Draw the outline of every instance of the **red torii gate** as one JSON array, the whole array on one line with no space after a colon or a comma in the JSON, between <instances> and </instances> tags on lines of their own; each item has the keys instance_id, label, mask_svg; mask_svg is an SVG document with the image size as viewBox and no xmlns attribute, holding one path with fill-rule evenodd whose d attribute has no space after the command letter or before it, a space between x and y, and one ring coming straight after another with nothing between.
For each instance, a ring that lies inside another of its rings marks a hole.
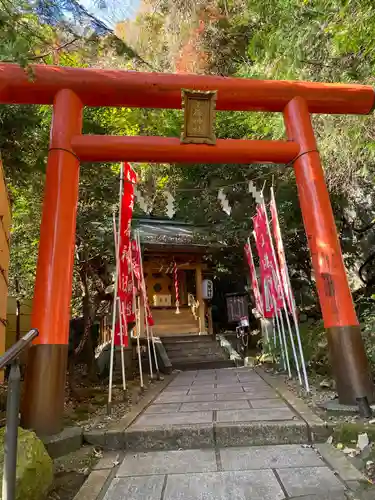
<instances>
[{"instance_id":1,"label":"red torii gate","mask_svg":"<svg viewBox=\"0 0 375 500\"><path fill-rule=\"evenodd\" d=\"M317 287L335 375L340 402L354 404L358 398L367 397L369 401L374 401L374 390L358 322L348 284L330 202L310 117L310 113L343 114L366 114L371 112L375 103L374 89L369 86L305 82L267 81L206 76L148 73L35 65L33 69L34 77L30 79L25 71L17 65L0 64L0 102L6 104L53 104L53 117L48 161L32 319L32 326L41 332L30 350L22 415L24 425L44 434L57 432L60 428L63 410L67 354L80 161L113 161L235 163L255 163L262 162L285 163L293 162L304 223L311 252ZM82 111L84 106L144 107L155 108L181 108L181 89L217 91L217 110L283 112L288 141L217 140L216 145L181 144L178 138L148 137L126 137L82 135Z\"/></svg>"}]
</instances>

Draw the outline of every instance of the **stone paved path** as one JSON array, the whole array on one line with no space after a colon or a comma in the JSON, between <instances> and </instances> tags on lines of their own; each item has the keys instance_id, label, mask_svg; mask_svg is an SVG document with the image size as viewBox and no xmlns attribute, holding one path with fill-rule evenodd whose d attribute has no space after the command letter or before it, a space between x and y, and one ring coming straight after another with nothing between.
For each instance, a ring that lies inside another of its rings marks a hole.
<instances>
[{"instance_id":1,"label":"stone paved path","mask_svg":"<svg viewBox=\"0 0 375 500\"><path fill-rule=\"evenodd\" d=\"M205 426L213 431L214 441L207 440L204 433L197 435L198 441L179 449L160 438L155 452L152 439L138 440L140 447L125 452L122 462L108 483L108 488L102 497L106 500L278 500L296 498L308 500L342 500L348 498L345 494L346 485L328 466L314 448L306 444L307 438L302 434L291 441L298 444L275 444L264 446L248 446L249 441L242 442L241 437L250 435L233 434L232 429L254 424L259 425L258 430L266 428L272 434L276 429L266 426L271 424L304 423L300 418L257 373L248 369L222 369L180 373L144 412L131 425L128 431L148 435L147 430L180 429L182 435L188 425ZM226 431L220 440L220 425ZM243 446L233 446L233 442L237 443ZM202 445L198 445L200 436ZM272 436L267 442L273 442Z\"/></svg>"}]
</instances>

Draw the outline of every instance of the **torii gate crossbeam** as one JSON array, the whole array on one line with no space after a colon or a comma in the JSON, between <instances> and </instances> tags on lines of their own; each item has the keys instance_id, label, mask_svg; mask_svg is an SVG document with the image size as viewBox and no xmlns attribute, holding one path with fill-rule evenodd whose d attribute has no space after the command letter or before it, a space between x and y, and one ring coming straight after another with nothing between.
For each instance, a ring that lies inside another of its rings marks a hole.
<instances>
[{"instance_id":1,"label":"torii gate crossbeam","mask_svg":"<svg viewBox=\"0 0 375 500\"><path fill-rule=\"evenodd\" d=\"M369 86L305 82L267 81L191 75L179 75L61 67L42 65L33 66L33 80L20 66L0 63L0 104L53 104L53 115L33 307L32 324L40 333L29 353L22 416L24 425L42 434L54 433L60 429L63 411L73 267L80 161L131 161L203 163L253 163L258 162L293 163L304 223L311 252L313 266L340 402L355 404L358 398L367 397L370 402L374 400L374 390L363 342L348 283L328 193L311 122L311 113L351 114L367 114L373 110L375 91ZM115 137L82 135L82 114L84 106L181 108L181 89L202 90L217 90L217 110L283 112L288 141L219 140L215 145L180 144L178 138L146 137Z\"/></svg>"}]
</instances>

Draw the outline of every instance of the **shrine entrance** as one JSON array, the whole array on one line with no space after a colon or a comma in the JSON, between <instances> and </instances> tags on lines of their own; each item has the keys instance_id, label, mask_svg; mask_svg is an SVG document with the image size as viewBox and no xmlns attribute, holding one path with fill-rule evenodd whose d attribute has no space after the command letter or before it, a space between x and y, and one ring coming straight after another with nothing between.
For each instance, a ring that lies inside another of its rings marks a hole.
<instances>
[{"instance_id":1,"label":"shrine entrance","mask_svg":"<svg viewBox=\"0 0 375 500\"><path fill-rule=\"evenodd\" d=\"M75 236L80 161L100 162L221 163L264 163L293 164L295 172L303 218L312 257L313 266L340 402L355 404L357 399L366 397L373 402L374 391L360 330L347 279L331 206L311 121L311 113L348 114L366 114L372 111L374 104L374 90L370 86L278 81L265 81L206 76L180 75L44 66L33 66L33 79L18 65L0 64L0 102L4 104L53 104L53 117L48 161L32 319L32 327L39 330L39 336L30 350L22 415L24 425L44 435L60 431L63 413ZM181 138L82 135L82 112L84 106L144 107L153 108L182 108L182 103L185 111L184 128ZM273 141L216 139L214 132L214 108L218 110L283 112L288 141Z\"/></svg>"}]
</instances>

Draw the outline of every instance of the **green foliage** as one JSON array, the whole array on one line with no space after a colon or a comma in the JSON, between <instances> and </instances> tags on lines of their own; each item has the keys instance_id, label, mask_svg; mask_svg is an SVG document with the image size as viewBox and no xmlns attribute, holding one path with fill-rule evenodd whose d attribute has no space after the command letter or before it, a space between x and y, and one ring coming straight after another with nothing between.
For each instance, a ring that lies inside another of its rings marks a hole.
<instances>
[{"instance_id":1,"label":"green foliage","mask_svg":"<svg viewBox=\"0 0 375 500\"><path fill-rule=\"evenodd\" d=\"M312 371L321 375L331 375L331 370L328 358L328 350L325 330L322 321L300 324L300 334L306 365L309 371ZM274 340L270 339L269 343L265 347L265 353L270 355L279 362L280 366L282 365L282 353L278 336L277 334L276 345L274 344ZM290 337L288 333L287 326L284 319L288 356L293 374L297 373ZM296 342L295 347L298 355L298 347Z\"/></svg>"},{"instance_id":2,"label":"green foliage","mask_svg":"<svg viewBox=\"0 0 375 500\"><path fill-rule=\"evenodd\" d=\"M375 373L375 305L372 301L372 304L363 312L361 316L362 330L362 337L363 337L368 358L373 373Z\"/></svg>"},{"instance_id":3,"label":"green foliage","mask_svg":"<svg viewBox=\"0 0 375 500\"><path fill-rule=\"evenodd\" d=\"M82 67L95 66L129 69L149 68L167 71L175 69L184 48L188 45L202 20L205 28L193 49L200 60L196 70L237 77L373 83L375 64L375 5L369 0L343 2L339 0L213 0L209 2L181 0L147 1L150 7L133 22L126 22L122 39L108 30L85 36L67 22L42 23L27 1L0 0L4 7L0 12L0 59L16 61L25 66L32 61ZM154 204L153 215L165 215L164 189L170 190L176 199L177 218L201 224L211 224L224 237L228 248L215 258L218 275L222 269L243 272L243 244L252 227L251 218L254 213L254 203L247 190L247 180L253 179L259 189L274 177L280 219L291 277L297 301L307 305L316 302L308 248L302 222L294 176L290 167L262 165L154 165L140 164L135 166L140 180L140 189ZM357 269L365 257L374 251L375 237L368 233L361 237L353 230L374 219L373 181L375 176L374 117L368 117L318 116L313 119L346 261L357 288L363 285L356 277ZM11 284L19 277L24 293L30 296L33 288L51 112L49 107L4 106L0 110L0 145L13 205ZM112 215L118 197L118 166L84 164L82 168L77 226L77 254L91 261L99 256L110 270L113 265ZM155 135L179 137L183 113L179 110L129 109L84 109L84 133L123 135ZM281 113L217 112L216 133L219 138L284 139L285 131ZM309 343L311 338L320 340L322 330L319 326L302 334L311 364L317 355ZM217 199L217 188L223 186L232 207L231 218L222 212ZM79 311L82 293L79 280L82 261L78 260L75 269L75 310ZM364 271L370 289L374 282L370 265ZM92 279L93 292L98 288Z\"/></svg>"}]
</instances>

